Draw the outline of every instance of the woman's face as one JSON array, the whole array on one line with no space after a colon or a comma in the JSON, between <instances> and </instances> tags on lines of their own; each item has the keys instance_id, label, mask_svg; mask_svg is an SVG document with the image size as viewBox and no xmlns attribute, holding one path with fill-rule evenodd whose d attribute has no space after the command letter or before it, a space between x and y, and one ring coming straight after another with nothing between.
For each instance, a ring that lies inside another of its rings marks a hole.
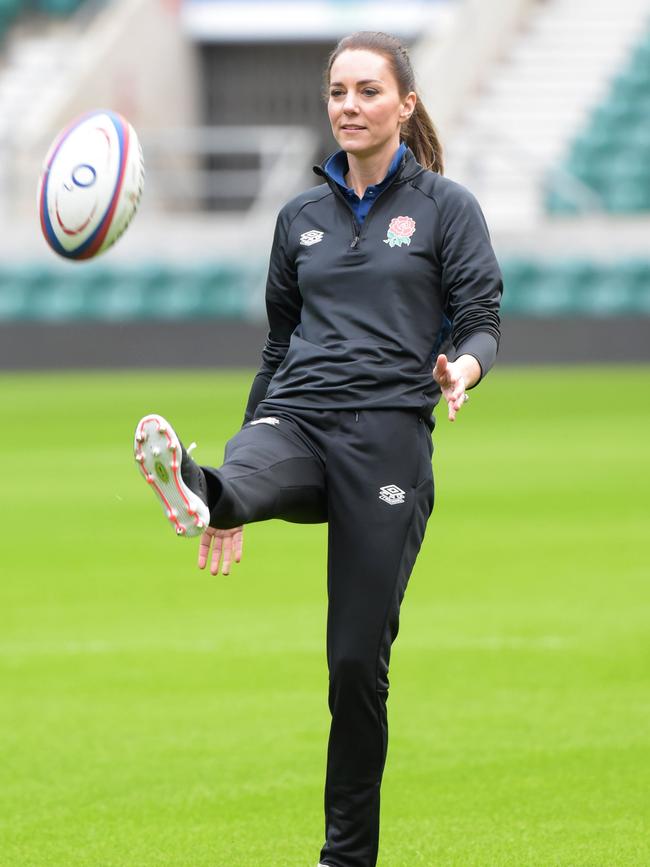
<instances>
[{"instance_id":1,"label":"woman's face","mask_svg":"<svg viewBox=\"0 0 650 867\"><path fill-rule=\"evenodd\" d=\"M397 83L388 61L384 56L368 50L346 50L337 57L331 68L328 104L328 114L334 136L341 148L351 154L362 157L380 153L384 150L394 150L398 147L401 124L413 113L416 101L416 93L410 92L403 100L400 96Z\"/></svg>"}]
</instances>

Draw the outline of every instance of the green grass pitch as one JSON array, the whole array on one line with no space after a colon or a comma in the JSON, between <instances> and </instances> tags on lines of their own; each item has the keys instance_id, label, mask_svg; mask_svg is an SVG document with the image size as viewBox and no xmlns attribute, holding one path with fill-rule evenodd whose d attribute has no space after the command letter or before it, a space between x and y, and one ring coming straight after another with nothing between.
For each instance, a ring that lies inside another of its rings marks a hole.
<instances>
[{"instance_id":1,"label":"green grass pitch","mask_svg":"<svg viewBox=\"0 0 650 867\"><path fill-rule=\"evenodd\" d=\"M23 867L315 867L323 833L322 790L328 720L325 654L325 528L272 522L247 528L243 563L228 577L213 578L195 569L196 542L176 539L130 455L134 424L145 411L168 414L185 440L198 440L197 460L219 463L226 438L238 427L251 373L148 373L0 376L2 431L0 633L0 866ZM452 426L440 411L435 436L436 507L403 607L400 635L394 648L389 706L391 738L383 789L381 867L609 867L650 864L650 368L500 369L496 368Z\"/></svg>"}]
</instances>

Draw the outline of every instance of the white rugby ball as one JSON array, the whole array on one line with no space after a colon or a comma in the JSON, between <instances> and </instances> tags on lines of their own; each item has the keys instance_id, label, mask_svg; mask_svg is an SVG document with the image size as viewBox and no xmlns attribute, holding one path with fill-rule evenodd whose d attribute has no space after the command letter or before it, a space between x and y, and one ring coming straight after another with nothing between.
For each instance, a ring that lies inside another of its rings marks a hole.
<instances>
[{"instance_id":1,"label":"white rugby ball","mask_svg":"<svg viewBox=\"0 0 650 867\"><path fill-rule=\"evenodd\" d=\"M38 187L38 201L42 233L53 251L66 258L76 260L89 259L105 251L114 244L127 228L137 209L144 187L144 166L142 152L136 133L130 123L117 113L103 110L90 112L75 119L56 137L46 156Z\"/></svg>"}]
</instances>

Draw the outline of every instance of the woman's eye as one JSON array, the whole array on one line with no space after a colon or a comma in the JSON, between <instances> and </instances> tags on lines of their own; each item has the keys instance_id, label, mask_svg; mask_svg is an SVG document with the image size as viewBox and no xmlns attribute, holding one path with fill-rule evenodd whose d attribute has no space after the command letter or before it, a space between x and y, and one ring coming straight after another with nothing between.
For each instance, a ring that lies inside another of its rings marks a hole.
<instances>
[{"instance_id":1,"label":"woman's eye","mask_svg":"<svg viewBox=\"0 0 650 867\"><path fill-rule=\"evenodd\" d=\"M343 94L341 90L333 90L330 92L330 96L333 97L337 97Z\"/></svg>"},{"instance_id":2,"label":"woman's eye","mask_svg":"<svg viewBox=\"0 0 650 867\"><path fill-rule=\"evenodd\" d=\"M374 89L370 88L367 88L362 91L365 96L373 96L377 95L378 91Z\"/></svg>"}]
</instances>

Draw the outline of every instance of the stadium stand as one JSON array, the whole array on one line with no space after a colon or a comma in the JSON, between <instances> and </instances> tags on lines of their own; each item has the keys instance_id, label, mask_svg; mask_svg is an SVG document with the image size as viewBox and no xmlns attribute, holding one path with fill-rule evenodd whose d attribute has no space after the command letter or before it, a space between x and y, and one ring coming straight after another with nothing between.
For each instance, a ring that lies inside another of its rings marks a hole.
<instances>
[{"instance_id":1,"label":"stadium stand","mask_svg":"<svg viewBox=\"0 0 650 867\"><path fill-rule=\"evenodd\" d=\"M55 16L68 15L76 11L89 0L0 0L0 35L4 32L9 25L22 13L41 13Z\"/></svg>"},{"instance_id":2,"label":"stadium stand","mask_svg":"<svg viewBox=\"0 0 650 867\"><path fill-rule=\"evenodd\" d=\"M1 41L6 31L10 25L15 19L21 10L22 4L21 0L0 0L0 39Z\"/></svg>"},{"instance_id":3,"label":"stadium stand","mask_svg":"<svg viewBox=\"0 0 650 867\"><path fill-rule=\"evenodd\" d=\"M126 321L146 319L161 320L202 318L245 318L254 289L260 278L259 269L240 263L202 262L198 265L185 267L145 263L123 268L99 262L84 266L57 267L40 264L36 265L4 266L0 268L0 321L32 320L37 321L85 320L100 321Z\"/></svg>"},{"instance_id":4,"label":"stadium stand","mask_svg":"<svg viewBox=\"0 0 650 867\"><path fill-rule=\"evenodd\" d=\"M526 259L507 259L502 264L505 289L503 303L503 314L518 316L577 316L588 317L650 315L650 260L632 259L601 264L589 259L544 260Z\"/></svg>"},{"instance_id":5,"label":"stadium stand","mask_svg":"<svg viewBox=\"0 0 650 867\"><path fill-rule=\"evenodd\" d=\"M247 265L235 262L204 262L187 266L146 263L121 267L104 263L66 267L42 265L3 266L0 270L0 321L57 321L72 320L105 321L218 319L247 318L263 274L263 266ZM589 259L550 260L527 258L506 258L502 263L505 287L503 310L505 315L538 317L563 315L588 317L650 315L650 259L629 259L601 264Z\"/></svg>"},{"instance_id":6,"label":"stadium stand","mask_svg":"<svg viewBox=\"0 0 650 867\"><path fill-rule=\"evenodd\" d=\"M73 13L88 0L39 0L38 7L43 12L54 15L65 15Z\"/></svg>"},{"instance_id":7,"label":"stadium stand","mask_svg":"<svg viewBox=\"0 0 650 867\"><path fill-rule=\"evenodd\" d=\"M572 143L564 160L563 170L572 174L599 196L605 209L613 213L624 213L650 211L650 28L649 26L623 70L614 78L606 98L592 113L585 127ZM551 171L547 179L546 205L550 214L575 214L582 210L580 202L576 200L555 171Z\"/></svg>"},{"instance_id":8,"label":"stadium stand","mask_svg":"<svg viewBox=\"0 0 650 867\"><path fill-rule=\"evenodd\" d=\"M604 101L613 78L624 68L648 23L650 6L646 0L620 0L616 5L606 0L546 0L530 4L525 21L501 48L491 67L484 70L481 82L458 109L455 124L446 136L448 173L474 191L482 205L492 230L532 229L548 218L547 197L549 171L556 173L555 186L569 199L580 203L580 212L597 212L604 209L599 195L566 167L563 157L595 108ZM642 89L637 86L630 98L637 98Z\"/></svg>"}]
</instances>

